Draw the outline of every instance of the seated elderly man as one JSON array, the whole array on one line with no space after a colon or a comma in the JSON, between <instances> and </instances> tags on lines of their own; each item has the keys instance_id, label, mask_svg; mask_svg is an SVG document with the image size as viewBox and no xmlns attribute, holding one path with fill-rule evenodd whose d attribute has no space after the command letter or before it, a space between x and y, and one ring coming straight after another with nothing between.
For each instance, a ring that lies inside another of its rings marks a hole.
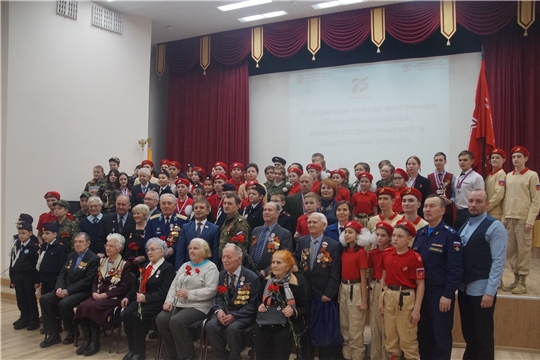
<instances>
[{"instance_id":1,"label":"seated elderly man","mask_svg":"<svg viewBox=\"0 0 540 360\"><path fill-rule=\"evenodd\" d=\"M222 257L223 269L219 275L219 284L228 290L222 292L218 291L214 307L215 313L206 326L210 344L216 355L216 359L241 359L241 353L244 347L243 342L243 332L255 322L256 312L256 304L260 283L259 277L255 273L241 265L243 252L241 248L234 244L230 243L223 248Z\"/></svg>"},{"instance_id":2,"label":"seated elderly man","mask_svg":"<svg viewBox=\"0 0 540 360\"><path fill-rule=\"evenodd\" d=\"M144 203L144 199L147 193L151 190L160 186L156 184L151 182L150 183L151 174L150 170L146 168L142 168L138 170L138 177L135 181L135 185L132 187L131 200L130 198L132 208L137 205Z\"/></svg>"},{"instance_id":3,"label":"seated elderly man","mask_svg":"<svg viewBox=\"0 0 540 360\"><path fill-rule=\"evenodd\" d=\"M99 262L98 256L89 249L91 241L90 237L85 233L82 232L75 235L73 243L75 251L69 254L56 282L56 291L45 294L40 299L40 303L46 337L44 341L40 343L40 347L47 348L62 341L59 334L62 330L61 323L58 314L59 313L63 322L67 335L62 343L65 345L74 343L76 327L73 321L74 314L73 308L77 306L83 301L90 297L92 283L96 275Z\"/></svg>"}]
</instances>

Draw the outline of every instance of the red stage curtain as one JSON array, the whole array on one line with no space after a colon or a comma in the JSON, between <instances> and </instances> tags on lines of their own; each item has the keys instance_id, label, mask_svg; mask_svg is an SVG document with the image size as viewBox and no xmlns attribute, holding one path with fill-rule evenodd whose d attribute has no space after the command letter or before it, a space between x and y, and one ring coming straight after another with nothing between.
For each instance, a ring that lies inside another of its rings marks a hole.
<instances>
[{"instance_id":1,"label":"red stage curtain","mask_svg":"<svg viewBox=\"0 0 540 360\"><path fill-rule=\"evenodd\" d=\"M339 51L349 51L358 47L367 39L370 34L370 12L361 10L357 10L327 15L321 17L321 39L330 47Z\"/></svg>"},{"instance_id":2,"label":"red stage curtain","mask_svg":"<svg viewBox=\"0 0 540 360\"><path fill-rule=\"evenodd\" d=\"M203 70L198 66L187 72L182 74L170 72L169 79L166 157L170 159L178 159L184 167L187 162L203 167L209 175L212 164L216 161L222 161L228 164L238 161L244 163L248 162L249 152L249 105L248 72L247 59L235 66L227 66L214 62L206 71L206 75L203 75Z\"/></svg>"},{"instance_id":3,"label":"red stage curtain","mask_svg":"<svg viewBox=\"0 0 540 360\"><path fill-rule=\"evenodd\" d=\"M531 156L527 165L532 169L540 170L540 143L537 138L540 133L540 124L537 120L540 116L540 100L537 87L540 82L540 69L536 62L540 57L540 37L538 33L540 25L536 23L530 28L528 37L523 36L524 30L516 24L511 24L501 32L494 35L484 37L484 46L486 65L486 75L491 99L494 128L497 146L509 152L513 146L519 145L524 146L530 151ZM507 158L504 170L508 171L512 169L511 158Z\"/></svg>"},{"instance_id":4,"label":"red stage curtain","mask_svg":"<svg viewBox=\"0 0 540 360\"><path fill-rule=\"evenodd\" d=\"M488 1L481 2L456 1L456 18L458 23L470 31L480 35L489 35L501 30L512 20L515 21L517 14L517 2L511 2Z\"/></svg>"},{"instance_id":5,"label":"red stage curtain","mask_svg":"<svg viewBox=\"0 0 540 360\"><path fill-rule=\"evenodd\" d=\"M289 57L295 54L303 48L307 47L307 19L298 19L300 20L295 20L264 25L263 43L266 50L274 56L282 58Z\"/></svg>"},{"instance_id":6,"label":"red stage curtain","mask_svg":"<svg viewBox=\"0 0 540 360\"><path fill-rule=\"evenodd\" d=\"M216 34L211 36L211 56L224 65L235 65L243 61L251 52L251 29L247 28L245 29L235 30Z\"/></svg>"},{"instance_id":7,"label":"red stage curtain","mask_svg":"<svg viewBox=\"0 0 540 360\"><path fill-rule=\"evenodd\" d=\"M199 55L200 43L200 38L190 38L192 39L181 40L167 43L166 52L166 60L171 72L183 73L188 71L199 62L200 54Z\"/></svg>"},{"instance_id":8,"label":"red stage curtain","mask_svg":"<svg viewBox=\"0 0 540 360\"><path fill-rule=\"evenodd\" d=\"M386 21L386 30L391 36L404 43L415 44L424 41L434 32L440 28L440 2L423 2L421 3L405 3L386 7L385 11Z\"/></svg>"}]
</instances>

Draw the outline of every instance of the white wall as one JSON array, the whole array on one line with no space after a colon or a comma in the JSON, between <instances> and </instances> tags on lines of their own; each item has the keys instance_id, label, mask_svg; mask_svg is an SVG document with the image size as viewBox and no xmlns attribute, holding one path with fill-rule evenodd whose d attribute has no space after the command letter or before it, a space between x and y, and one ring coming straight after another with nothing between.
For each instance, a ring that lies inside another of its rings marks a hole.
<instances>
[{"instance_id":1,"label":"white wall","mask_svg":"<svg viewBox=\"0 0 540 360\"><path fill-rule=\"evenodd\" d=\"M148 136L149 94L149 77L151 42L151 21L123 15L123 34L116 34L90 25L92 2L79 2L78 20L72 20L55 14L56 2L10 2L9 7L9 26L5 173L1 173L6 185L1 197L6 210L2 212L3 224L3 271L11 246L9 239L15 232L14 222L22 211L34 216L36 226L39 215L48 210L42 195L49 190L57 190L68 200L77 200L86 182L91 179L93 165L101 164L108 169L108 160L112 155L121 158L120 170L131 173L134 166L144 158L137 141Z\"/></svg>"}]
</instances>

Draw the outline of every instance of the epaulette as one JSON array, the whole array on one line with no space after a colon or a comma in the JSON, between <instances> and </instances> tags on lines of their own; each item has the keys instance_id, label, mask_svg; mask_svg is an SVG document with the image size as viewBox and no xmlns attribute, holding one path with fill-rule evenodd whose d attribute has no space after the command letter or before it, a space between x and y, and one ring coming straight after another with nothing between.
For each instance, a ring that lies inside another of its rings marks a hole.
<instances>
[{"instance_id":1,"label":"epaulette","mask_svg":"<svg viewBox=\"0 0 540 360\"><path fill-rule=\"evenodd\" d=\"M444 226L445 228L446 229L453 234L457 234L456 230L449 226L450 225L446 225Z\"/></svg>"},{"instance_id":2,"label":"epaulette","mask_svg":"<svg viewBox=\"0 0 540 360\"><path fill-rule=\"evenodd\" d=\"M292 216L288 213L284 211L282 211L282 214L285 216L289 217Z\"/></svg>"},{"instance_id":3,"label":"epaulette","mask_svg":"<svg viewBox=\"0 0 540 360\"><path fill-rule=\"evenodd\" d=\"M186 220L188 219L188 217L180 214L176 214L176 217L181 219Z\"/></svg>"},{"instance_id":4,"label":"epaulette","mask_svg":"<svg viewBox=\"0 0 540 360\"><path fill-rule=\"evenodd\" d=\"M162 214L156 214L152 216L151 215L150 220L151 220L161 217Z\"/></svg>"}]
</instances>

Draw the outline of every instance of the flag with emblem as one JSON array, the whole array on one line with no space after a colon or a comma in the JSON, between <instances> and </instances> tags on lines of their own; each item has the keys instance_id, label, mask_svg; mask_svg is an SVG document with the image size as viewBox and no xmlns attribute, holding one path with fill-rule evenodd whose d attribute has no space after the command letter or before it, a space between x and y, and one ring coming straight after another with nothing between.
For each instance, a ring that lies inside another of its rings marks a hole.
<instances>
[{"instance_id":1,"label":"flag with emblem","mask_svg":"<svg viewBox=\"0 0 540 360\"><path fill-rule=\"evenodd\" d=\"M505 186L505 180L501 179L498 181L498 185L501 186Z\"/></svg>"}]
</instances>

